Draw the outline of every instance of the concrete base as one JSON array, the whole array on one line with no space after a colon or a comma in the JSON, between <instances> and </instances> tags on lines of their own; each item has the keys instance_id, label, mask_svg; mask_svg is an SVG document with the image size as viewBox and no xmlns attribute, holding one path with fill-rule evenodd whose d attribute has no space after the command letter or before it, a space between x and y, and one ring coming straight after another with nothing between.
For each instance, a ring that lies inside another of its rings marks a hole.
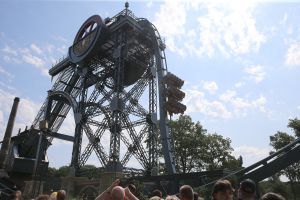
<instances>
[{"instance_id":1,"label":"concrete base","mask_svg":"<svg viewBox=\"0 0 300 200\"><path fill-rule=\"evenodd\" d=\"M65 190L67 194L67 199L72 199L76 197L77 196L80 189L79 189L78 185L81 185L82 182L86 183L88 182L88 178L86 177L61 177L61 189Z\"/></svg>"},{"instance_id":2,"label":"concrete base","mask_svg":"<svg viewBox=\"0 0 300 200\"><path fill-rule=\"evenodd\" d=\"M98 195L108 188L115 180L124 177L123 173L119 172L115 173L109 172L105 172L101 174L100 175L100 179L89 179L86 177L61 177L61 185L62 185L61 189L65 190L67 193L67 199L76 199L86 192L87 189L90 189L94 191Z\"/></svg>"},{"instance_id":3,"label":"concrete base","mask_svg":"<svg viewBox=\"0 0 300 200\"><path fill-rule=\"evenodd\" d=\"M100 174L99 185L99 194L103 192L105 190L117 179L123 178L124 176L124 174L120 172L113 172L115 173L109 172L105 172Z\"/></svg>"}]
</instances>

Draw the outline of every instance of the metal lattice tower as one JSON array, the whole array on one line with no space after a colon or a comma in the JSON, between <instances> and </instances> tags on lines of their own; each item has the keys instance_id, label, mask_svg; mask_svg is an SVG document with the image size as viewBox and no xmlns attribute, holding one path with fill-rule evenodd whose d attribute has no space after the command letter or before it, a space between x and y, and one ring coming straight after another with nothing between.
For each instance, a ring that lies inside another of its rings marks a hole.
<instances>
[{"instance_id":1,"label":"metal lattice tower","mask_svg":"<svg viewBox=\"0 0 300 200\"><path fill-rule=\"evenodd\" d=\"M53 140L69 111L73 111L76 126L73 141L73 147L71 164L77 173L81 166L85 165L92 152L95 152L102 166L109 171L121 171L125 169L128 162L132 156L136 158L147 174L154 173L158 167L158 144L162 144L163 153L167 170L169 174L175 173L175 166L169 130L167 123L166 97L164 93L167 87L162 80L167 73L165 55L164 51L165 47L156 28L146 19L135 17L126 4L126 8L114 17L103 20L97 15L90 17L81 27L76 36L73 44L69 49L69 56L50 69L49 74L57 78L45 101L33 123L33 127L38 128L42 121L48 129L48 140ZM87 136L89 142L85 149L81 149L83 134ZM109 150L103 143L104 137L109 134ZM124 155L120 155L120 145L125 145L127 149Z\"/></svg>"}]
</instances>

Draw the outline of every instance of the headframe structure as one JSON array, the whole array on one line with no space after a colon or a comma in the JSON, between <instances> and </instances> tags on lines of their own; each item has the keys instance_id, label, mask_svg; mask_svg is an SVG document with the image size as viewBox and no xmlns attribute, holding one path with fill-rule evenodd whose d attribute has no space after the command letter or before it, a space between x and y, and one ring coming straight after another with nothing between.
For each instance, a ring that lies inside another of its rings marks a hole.
<instances>
[{"instance_id":1,"label":"headframe structure","mask_svg":"<svg viewBox=\"0 0 300 200\"><path fill-rule=\"evenodd\" d=\"M32 125L32 130L43 130L48 141L46 150L54 137L71 141L73 142L71 165L76 176L79 170L87 161L93 150L102 165L107 171L124 171L129 160L133 155L142 167L145 175L157 174L158 166L159 142L162 147L167 173L172 174L176 173L174 160L174 155L167 117L168 113L172 114L183 113L187 107L178 102L184 98L184 93L179 90L183 83L179 78L167 71L165 55L165 46L155 26L146 19L136 17L128 8L128 3L125 3L125 9L113 17L103 20L97 15L92 16L84 22L78 32L72 45L69 49L68 56L48 70L51 76L57 76L56 80ZM61 134L58 132L68 113L72 109L74 115L75 125L74 137ZM88 145L82 150L83 133L88 137ZM122 145L127 148L121 155L120 150ZM109 137L109 146L108 141L104 139ZM31 155L35 154L33 149Z\"/></svg>"}]
</instances>

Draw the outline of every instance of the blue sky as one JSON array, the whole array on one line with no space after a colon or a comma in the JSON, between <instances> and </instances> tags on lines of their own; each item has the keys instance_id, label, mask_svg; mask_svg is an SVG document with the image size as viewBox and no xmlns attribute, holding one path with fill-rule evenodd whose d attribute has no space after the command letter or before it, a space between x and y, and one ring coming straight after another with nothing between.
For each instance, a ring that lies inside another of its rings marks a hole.
<instances>
[{"instance_id":1,"label":"blue sky","mask_svg":"<svg viewBox=\"0 0 300 200\"><path fill-rule=\"evenodd\" d=\"M211 133L215 132L231 139L235 156L243 155L245 167L267 156L271 149L269 145L269 136L279 130L293 134L286 126L290 118L300 117L300 95L298 91L300 67L300 2L292 1L223 1L204 2L200 1L183 1L167 0L165 1L130 1L130 8L137 17L147 18L154 23L167 45L166 53L167 57L168 69L186 81L183 89L186 93L185 103L187 107L187 114L191 116L194 121L199 121ZM87 2L77 1L25 1L21 2L11 1L0 1L0 137L3 137L8 117L14 97L19 96L21 100L15 127L14 136L19 128L24 129L26 125L30 126L39 109L52 85L51 77L46 73L56 61L66 55L68 48L72 43L79 28L86 19L92 15L97 14L104 18L113 16L124 8L124 1L91 1ZM58 167L70 163L72 147L71 143L54 140L53 144L48 151L50 166ZM74 124L70 115L62 128L61 132L70 133ZM92 156L88 163L99 165L97 159Z\"/></svg>"}]
</instances>

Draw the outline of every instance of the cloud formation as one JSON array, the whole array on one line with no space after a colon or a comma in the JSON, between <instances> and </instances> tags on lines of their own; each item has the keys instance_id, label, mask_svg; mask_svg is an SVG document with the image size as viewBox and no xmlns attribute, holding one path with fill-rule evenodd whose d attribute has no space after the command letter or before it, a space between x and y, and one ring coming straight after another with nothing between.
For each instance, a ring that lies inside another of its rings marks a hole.
<instances>
[{"instance_id":1,"label":"cloud formation","mask_svg":"<svg viewBox=\"0 0 300 200\"><path fill-rule=\"evenodd\" d=\"M300 66L300 43L294 43L289 45L288 50L285 56L285 64L292 67L299 66Z\"/></svg>"},{"instance_id":2,"label":"cloud formation","mask_svg":"<svg viewBox=\"0 0 300 200\"><path fill-rule=\"evenodd\" d=\"M60 55L65 54L66 54L67 50L67 45L55 46L52 44L48 44L40 45L33 43L29 45L24 47L22 46L16 46L16 45L12 43L13 44L5 44L5 46L0 50L2 53L2 58L3 58L5 62L12 63L21 64L26 63L34 67L39 70L41 74L45 76L49 76L48 73L49 67L50 65L55 63L57 59L54 58L55 54L59 53L59 57L63 57Z\"/></svg>"},{"instance_id":3,"label":"cloud formation","mask_svg":"<svg viewBox=\"0 0 300 200\"><path fill-rule=\"evenodd\" d=\"M246 67L244 70L248 75L249 73L249 77L252 81L253 80L257 83L261 82L264 78L266 73L265 72L263 66L257 65L251 65L253 66Z\"/></svg>"},{"instance_id":4,"label":"cloud formation","mask_svg":"<svg viewBox=\"0 0 300 200\"><path fill-rule=\"evenodd\" d=\"M218 86L216 82L212 81L203 81L203 89L208 91L210 94L214 94L218 89Z\"/></svg>"},{"instance_id":5,"label":"cloud formation","mask_svg":"<svg viewBox=\"0 0 300 200\"><path fill-rule=\"evenodd\" d=\"M185 90L186 96L184 100L184 104L187 105L187 109L186 114L198 112L208 117L228 119L233 118L244 117L248 115L251 110L256 109L261 112L266 112L266 107L267 100L265 96L261 95L256 98L252 99L238 96L236 90L228 90L221 94L207 97L204 91L199 90L198 87L192 87L189 89Z\"/></svg>"},{"instance_id":6,"label":"cloud formation","mask_svg":"<svg viewBox=\"0 0 300 200\"><path fill-rule=\"evenodd\" d=\"M186 113L198 112L202 114L210 117L219 118L231 118L233 114L229 111L227 109L223 103L219 101L213 100L215 101L210 101L205 97L205 93L200 91L196 89L190 89L185 91L186 95L185 99L184 100L185 105L187 105L187 109Z\"/></svg>"},{"instance_id":7,"label":"cloud formation","mask_svg":"<svg viewBox=\"0 0 300 200\"><path fill-rule=\"evenodd\" d=\"M166 44L170 50L176 52L182 56L186 56L187 54L199 56L199 57L206 56L211 57L218 52L227 57L233 55L245 54L258 51L260 47L266 40L266 36L256 28L256 21L252 14L254 4L250 2L233 2L229 1L223 2L220 1L214 2L190 1L170 0L166 0L158 12L155 17L154 23L163 37L166 37ZM198 15L193 17L189 16L190 11L198 10ZM186 18L195 19L194 21L191 20L187 21Z\"/></svg>"},{"instance_id":8,"label":"cloud formation","mask_svg":"<svg viewBox=\"0 0 300 200\"><path fill-rule=\"evenodd\" d=\"M9 78L9 80L13 79L14 77L14 75L7 71L1 66L0 67L0 74L1 74Z\"/></svg>"},{"instance_id":9,"label":"cloud formation","mask_svg":"<svg viewBox=\"0 0 300 200\"><path fill-rule=\"evenodd\" d=\"M41 105L41 104L34 102L31 100L25 97L20 97L20 102L18 108L17 115L14 127L13 134L14 135L16 135L19 128L24 129L26 125L27 126L30 126L34 119ZM4 90L0 88L0 138L2 138L5 131L6 126L9 115L11 111L11 106L12 108L14 97L19 96L18 94L9 92Z\"/></svg>"},{"instance_id":10,"label":"cloud formation","mask_svg":"<svg viewBox=\"0 0 300 200\"><path fill-rule=\"evenodd\" d=\"M252 146L240 145L242 146L234 147L233 155L236 157L238 157L241 155L243 158L243 166L246 167L247 167L259 161L268 156L269 156L270 149L266 148L260 148Z\"/></svg>"}]
</instances>

